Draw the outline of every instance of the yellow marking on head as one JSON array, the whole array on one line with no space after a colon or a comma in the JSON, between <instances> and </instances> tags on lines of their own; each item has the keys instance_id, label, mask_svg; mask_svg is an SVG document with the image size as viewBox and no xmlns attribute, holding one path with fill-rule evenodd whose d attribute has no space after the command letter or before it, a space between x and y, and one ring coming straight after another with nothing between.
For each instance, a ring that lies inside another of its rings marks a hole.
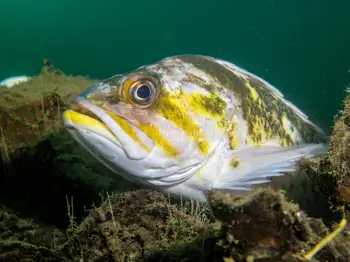
<instances>
[{"instance_id":1,"label":"yellow marking on head","mask_svg":"<svg viewBox=\"0 0 350 262\"><path fill-rule=\"evenodd\" d=\"M151 138L159 148L161 148L166 155L166 156L171 157L175 157L181 154L165 137L161 134L157 126L156 126L152 124L146 124L140 123L138 126L141 130Z\"/></svg>"},{"instance_id":2,"label":"yellow marking on head","mask_svg":"<svg viewBox=\"0 0 350 262\"><path fill-rule=\"evenodd\" d=\"M151 149L140 140L136 132L129 123L128 121L120 117L112 112L108 110L104 109L105 112L121 127L125 133L129 135L130 139L131 138L147 152L151 152Z\"/></svg>"},{"instance_id":3,"label":"yellow marking on head","mask_svg":"<svg viewBox=\"0 0 350 262\"><path fill-rule=\"evenodd\" d=\"M64 122L65 121L71 121L71 122L80 126L84 126L98 130L103 130L105 133L106 131L114 136L110 131L106 125L98 120L95 119L91 117L77 112L72 110L66 110L63 115Z\"/></svg>"},{"instance_id":4,"label":"yellow marking on head","mask_svg":"<svg viewBox=\"0 0 350 262\"><path fill-rule=\"evenodd\" d=\"M187 105L183 93L175 92L170 94L169 92L163 89L162 92L153 106L153 108L165 118L173 123L184 131L186 135L193 139L196 143L199 150L203 155L207 155L209 153L210 145L200 127L192 118L188 113Z\"/></svg>"},{"instance_id":5,"label":"yellow marking on head","mask_svg":"<svg viewBox=\"0 0 350 262\"><path fill-rule=\"evenodd\" d=\"M188 94L184 93L183 96L187 101L192 112L200 115L205 116L217 121L217 127L221 129L225 128L227 123L226 118L226 111L225 113L226 106L226 102L216 95L211 93L207 95L196 92L192 92L194 93Z\"/></svg>"}]
</instances>

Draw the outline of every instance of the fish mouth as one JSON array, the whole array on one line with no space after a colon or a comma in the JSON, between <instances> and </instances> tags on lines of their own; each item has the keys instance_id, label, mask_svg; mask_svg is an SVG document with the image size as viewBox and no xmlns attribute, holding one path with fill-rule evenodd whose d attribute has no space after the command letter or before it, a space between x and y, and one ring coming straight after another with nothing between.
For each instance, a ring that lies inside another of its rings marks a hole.
<instances>
[{"instance_id":1,"label":"fish mouth","mask_svg":"<svg viewBox=\"0 0 350 262\"><path fill-rule=\"evenodd\" d=\"M154 144L152 143L151 147L146 146L140 139L127 133L118 122L122 118L110 112L83 97L78 97L75 101L70 110L65 111L63 115L64 123L65 127L69 130L73 130L78 131L80 136L85 136L85 140L86 140L86 133L93 133L93 134L107 139L124 151L128 158L134 160L140 160L146 158L153 149ZM127 120L123 119L124 123L128 122L128 125L131 126ZM90 143L90 141L86 141L86 143Z\"/></svg>"},{"instance_id":2,"label":"fish mouth","mask_svg":"<svg viewBox=\"0 0 350 262\"><path fill-rule=\"evenodd\" d=\"M97 135L102 136L112 142L117 146L121 148L121 144L117 137L113 133L111 129L95 114L79 103L77 102L70 107L70 109L66 110L63 114L64 126L69 130L76 130L78 126L84 129Z\"/></svg>"}]
</instances>

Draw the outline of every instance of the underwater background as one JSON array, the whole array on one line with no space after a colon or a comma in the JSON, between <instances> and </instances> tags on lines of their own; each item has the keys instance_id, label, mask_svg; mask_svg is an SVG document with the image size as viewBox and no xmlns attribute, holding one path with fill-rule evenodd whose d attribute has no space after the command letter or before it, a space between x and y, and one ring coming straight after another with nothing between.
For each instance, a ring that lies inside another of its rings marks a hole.
<instances>
[{"instance_id":1,"label":"underwater background","mask_svg":"<svg viewBox=\"0 0 350 262\"><path fill-rule=\"evenodd\" d=\"M271 261L304 262L333 261L350 262L350 106L350 54L350 2L345 0L330 1L224 0L211 1L187 0L172 1L80 0L0 0L0 80L19 75L33 76L30 80L9 89L0 85L0 261L189 261L266 262ZM62 125L62 114L69 106L72 99L94 82L176 54L203 54L227 60L263 78L281 90L287 99L297 106L330 135L329 152L315 158L301 161L295 174L286 174L277 186L267 186L246 194L229 197L221 192L210 192L208 204L198 204L193 201L177 200L158 192L128 183L101 165L74 142Z\"/></svg>"},{"instance_id":2,"label":"underwater background","mask_svg":"<svg viewBox=\"0 0 350 262\"><path fill-rule=\"evenodd\" d=\"M146 1L78 0L45 1L41 0L1 0L0 7L0 79L21 74L34 75L39 73L43 59L47 58L59 68L70 74L81 74L100 79L130 70L142 65L152 63L165 57L177 54L194 53L213 56L230 61L265 79L283 92L285 96L299 107L315 122L330 133L334 113L341 109L341 104L344 98L344 87L350 83L350 22L349 18L350 2L346 0L317 0L303 1L251 0L242 1L230 0L202 1L196 0L162 1L150 0Z\"/></svg>"}]
</instances>

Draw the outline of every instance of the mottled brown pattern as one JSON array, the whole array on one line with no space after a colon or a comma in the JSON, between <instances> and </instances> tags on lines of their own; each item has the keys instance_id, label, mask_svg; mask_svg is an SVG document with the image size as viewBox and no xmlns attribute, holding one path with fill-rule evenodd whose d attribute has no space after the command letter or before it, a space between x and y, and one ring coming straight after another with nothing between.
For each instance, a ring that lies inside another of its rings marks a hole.
<instances>
[{"instance_id":1,"label":"mottled brown pattern","mask_svg":"<svg viewBox=\"0 0 350 262\"><path fill-rule=\"evenodd\" d=\"M188 73L187 78L184 79L184 82L193 83L195 83L207 90L207 91L211 93L215 93L220 87L221 86L214 86L209 84L203 79L199 76L193 75L195 74Z\"/></svg>"},{"instance_id":2,"label":"mottled brown pattern","mask_svg":"<svg viewBox=\"0 0 350 262\"><path fill-rule=\"evenodd\" d=\"M302 138L305 142L318 142L326 140L325 136L321 134L312 126L306 123L280 99L275 95L271 89L258 79L248 76L248 82L257 93L262 103L257 103L254 99L249 89L241 78L222 65L216 62L203 56L191 56L186 55L178 57L184 62L192 64L199 69L202 70L219 82L224 87L234 92L234 96L240 101L243 112L243 117L247 122L249 130L249 136L258 143L262 138L262 133L254 131L254 127L259 124L262 125L264 133L267 134L267 138L278 138L287 145L294 144L289 134L284 130L282 120L283 112L301 134Z\"/></svg>"}]
</instances>

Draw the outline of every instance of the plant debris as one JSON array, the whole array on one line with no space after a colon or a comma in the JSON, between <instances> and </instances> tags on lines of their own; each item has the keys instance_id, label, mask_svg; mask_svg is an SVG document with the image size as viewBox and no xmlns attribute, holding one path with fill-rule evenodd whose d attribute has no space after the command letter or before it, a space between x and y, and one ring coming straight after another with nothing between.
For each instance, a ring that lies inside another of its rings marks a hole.
<instances>
[{"instance_id":1,"label":"plant debris","mask_svg":"<svg viewBox=\"0 0 350 262\"><path fill-rule=\"evenodd\" d=\"M320 261L350 261L350 241L349 226L345 224L349 216L350 150L350 96L346 97L344 110L341 116L336 117L333 134L330 145L330 153L321 157L300 162L300 178L283 191L277 188L261 188L249 194L234 196L217 191L210 193L209 203L205 205L187 201L176 201L154 190L143 189L117 178L93 159L84 153L66 133L62 126L61 115L72 99L94 81L87 77L66 75L45 59L41 74L9 89L0 87L0 203L4 205L0 209L0 261L229 261L233 262ZM321 195L326 201L322 215L314 213Z\"/></svg>"}]
</instances>

